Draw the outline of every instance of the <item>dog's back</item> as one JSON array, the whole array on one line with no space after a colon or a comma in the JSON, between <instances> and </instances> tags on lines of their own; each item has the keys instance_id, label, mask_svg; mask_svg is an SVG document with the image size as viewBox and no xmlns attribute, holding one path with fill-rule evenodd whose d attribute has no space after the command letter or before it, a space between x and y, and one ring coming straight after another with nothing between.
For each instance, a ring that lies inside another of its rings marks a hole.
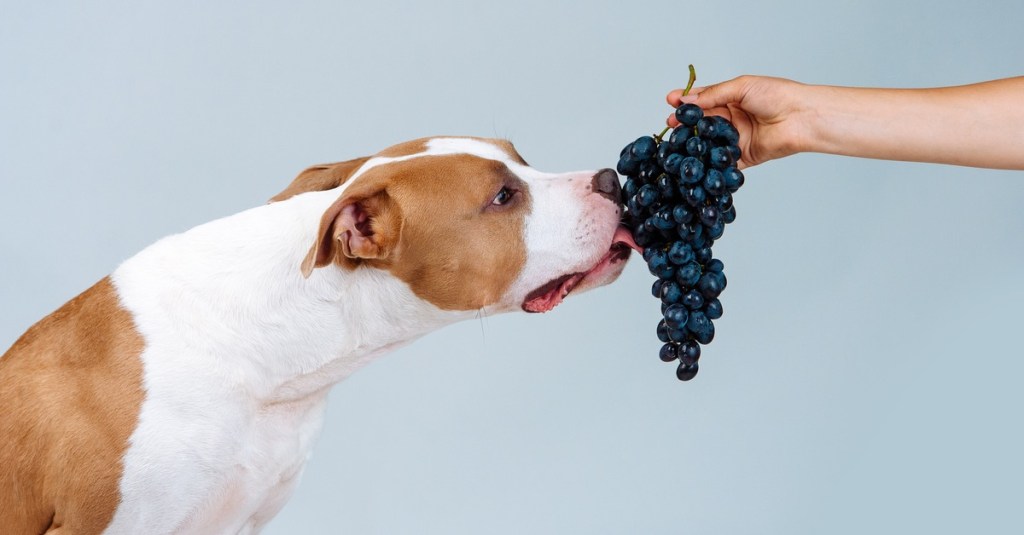
<instances>
[{"instance_id":1,"label":"dog's back","mask_svg":"<svg viewBox=\"0 0 1024 535\"><path fill-rule=\"evenodd\" d=\"M0 532L16 534L43 533L54 527L70 533L99 533L108 525L118 505L122 458L137 419L142 396L142 365L137 357L144 344L133 327L131 315L121 307L109 278L105 278L29 329L0 359Z\"/></svg>"}]
</instances>

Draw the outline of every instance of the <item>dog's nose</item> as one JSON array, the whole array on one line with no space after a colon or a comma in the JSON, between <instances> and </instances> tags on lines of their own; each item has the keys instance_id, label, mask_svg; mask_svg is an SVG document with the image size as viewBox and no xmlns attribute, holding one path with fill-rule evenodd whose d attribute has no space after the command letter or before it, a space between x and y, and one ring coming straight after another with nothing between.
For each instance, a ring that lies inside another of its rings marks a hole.
<instances>
[{"instance_id":1,"label":"dog's nose","mask_svg":"<svg viewBox=\"0 0 1024 535\"><path fill-rule=\"evenodd\" d=\"M593 176L592 183L592 189L594 192L604 196L616 203L621 203L620 192L620 186L617 173L611 169L602 169Z\"/></svg>"}]
</instances>

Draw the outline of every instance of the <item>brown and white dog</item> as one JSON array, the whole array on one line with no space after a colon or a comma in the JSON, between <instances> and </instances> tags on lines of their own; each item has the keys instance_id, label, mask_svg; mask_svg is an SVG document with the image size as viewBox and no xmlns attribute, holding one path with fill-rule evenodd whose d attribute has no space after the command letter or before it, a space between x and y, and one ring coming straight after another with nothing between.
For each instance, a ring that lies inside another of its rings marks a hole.
<instances>
[{"instance_id":1,"label":"brown and white dog","mask_svg":"<svg viewBox=\"0 0 1024 535\"><path fill-rule=\"evenodd\" d=\"M549 311L569 293L609 283L619 275L634 243L620 225L618 176L611 170L550 174L531 169L507 141L448 137L418 140L393 146L374 156L307 169L269 203L161 240L125 262L113 273L29 329L0 360L0 531L13 534L166 533L236 534L257 532L279 511L295 487L322 423L328 389L370 360L439 327L483 312Z\"/></svg>"}]
</instances>

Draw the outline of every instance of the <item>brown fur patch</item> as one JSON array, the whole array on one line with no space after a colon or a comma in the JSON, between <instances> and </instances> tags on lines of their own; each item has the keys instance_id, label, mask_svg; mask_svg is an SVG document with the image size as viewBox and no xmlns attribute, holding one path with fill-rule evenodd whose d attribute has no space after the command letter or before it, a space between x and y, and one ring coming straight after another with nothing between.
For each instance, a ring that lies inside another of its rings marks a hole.
<instances>
[{"instance_id":1,"label":"brown fur patch","mask_svg":"<svg viewBox=\"0 0 1024 535\"><path fill-rule=\"evenodd\" d=\"M314 191L324 191L336 188L342 184L360 167L370 158L368 156L342 162L315 165L304 170L281 192L270 199L270 203L282 201L299 194Z\"/></svg>"},{"instance_id":2,"label":"brown fur patch","mask_svg":"<svg viewBox=\"0 0 1024 535\"><path fill-rule=\"evenodd\" d=\"M460 154L423 157L374 167L358 178L358 182L346 195L370 196L374 191L385 191L397 204L402 217L402 226L397 246L387 258L364 261L367 265L386 269L410 285L416 295L445 310L474 310L497 302L520 273L525 263L524 227L530 204L529 193L525 185L503 163L470 155ZM511 202L503 206L491 206L494 196L504 185L518 191Z\"/></svg>"},{"instance_id":3,"label":"brown fur patch","mask_svg":"<svg viewBox=\"0 0 1024 535\"><path fill-rule=\"evenodd\" d=\"M40 533L52 529L78 534L101 533L110 522L120 500L119 484L123 468L122 459L137 421L143 397L141 352L144 344L129 313L121 307L110 279L105 278L29 329L0 359L0 525L4 533Z\"/></svg>"}]
</instances>

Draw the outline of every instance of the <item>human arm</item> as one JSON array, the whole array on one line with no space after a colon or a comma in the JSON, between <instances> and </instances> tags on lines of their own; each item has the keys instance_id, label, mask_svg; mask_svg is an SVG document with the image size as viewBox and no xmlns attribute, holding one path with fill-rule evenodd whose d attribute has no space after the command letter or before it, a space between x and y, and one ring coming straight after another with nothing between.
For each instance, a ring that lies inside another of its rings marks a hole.
<instances>
[{"instance_id":1,"label":"human arm","mask_svg":"<svg viewBox=\"0 0 1024 535\"><path fill-rule=\"evenodd\" d=\"M739 166L746 167L801 152L817 152L870 158L939 163L989 168L1024 169L1024 76L955 87L921 89L879 89L808 85L778 78L743 76L717 85L694 89L686 98L677 90L669 93L667 100L673 106L686 102L695 103L711 114L727 117L739 131L743 156ZM675 127L674 117L668 122Z\"/></svg>"}]
</instances>

